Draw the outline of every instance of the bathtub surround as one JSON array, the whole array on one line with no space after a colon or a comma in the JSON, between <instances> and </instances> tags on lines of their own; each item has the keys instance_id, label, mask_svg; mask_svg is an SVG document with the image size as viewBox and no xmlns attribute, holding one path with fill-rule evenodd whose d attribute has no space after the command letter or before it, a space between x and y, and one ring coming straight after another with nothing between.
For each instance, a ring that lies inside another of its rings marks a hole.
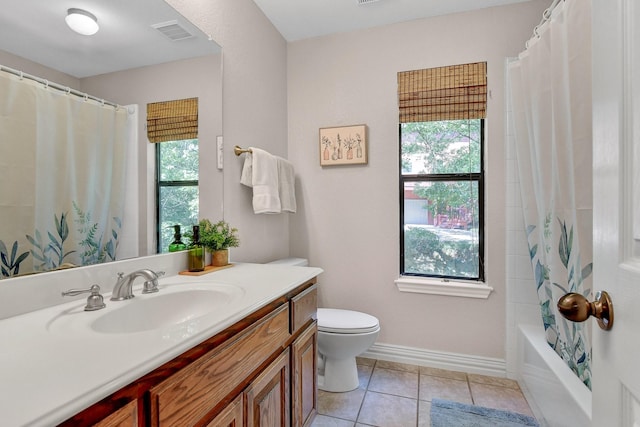
<instances>
[{"instance_id":1,"label":"bathtub surround","mask_svg":"<svg viewBox=\"0 0 640 427\"><path fill-rule=\"evenodd\" d=\"M539 420L545 420L548 426L565 426L570 419L571 425L590 426L592 419L592 394L588 387L581 381L564 361L560 359L553 349L548 345L543 328L537 325L526 325L520 324L517 329L518 337L518 381L527 400L533 412Z\"/></svg>"},{"instance_id":2,"label":"bathtub surround","mask_svg":"<svg viewBox=\"0 0 640 427\"><path fill-rule=\"evenodd\" d=\"M567 0L559 4L553 11L550 19L538 31L519 58L508 65L514 136L529 252L539 299L542 319L548 343L587 386L591 388L591 340L588 323L573 323L563 318L556 309L556 303L563 294L574 292L587 296L591 295L592 249L592 191L591 84L590 2L578 0Z\"/></svg>"}]
</instances>

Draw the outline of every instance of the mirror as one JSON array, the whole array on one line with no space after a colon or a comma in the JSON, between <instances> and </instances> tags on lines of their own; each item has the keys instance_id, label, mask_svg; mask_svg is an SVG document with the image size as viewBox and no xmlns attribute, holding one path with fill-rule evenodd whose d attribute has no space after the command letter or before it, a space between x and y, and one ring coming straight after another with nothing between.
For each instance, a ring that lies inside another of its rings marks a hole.
<instances>
[{"instance_id":1,"label":"mirror","mask_svg":"<svg viewBox=\"0 0 640 427\"><path fill-rule=\"evenodd\" d=\"M0 17L0 64L112 103L124 106L138 105L138 112L135 127L138 143L127 150L127 193L125 219L121 230L131 249L126 257L155 254L155 146L146 141L146 104L153 102L198 97L199 118L198 132L200 167L200 211L222 214L223 173L215 167L216 137L222 134L222 48L163 0L80 0L70 6L86 10L97 17L99 32L93 36L79 35L70 30L65 23L68 6L47 0L22 0L6 4ZM11 181L11 176L4 176L0 169L0 187ZM11 218L4 214L1 220L6 224L11 224ZM20 269L19 274L31 273Z\"/></svg>"}]
</instances>

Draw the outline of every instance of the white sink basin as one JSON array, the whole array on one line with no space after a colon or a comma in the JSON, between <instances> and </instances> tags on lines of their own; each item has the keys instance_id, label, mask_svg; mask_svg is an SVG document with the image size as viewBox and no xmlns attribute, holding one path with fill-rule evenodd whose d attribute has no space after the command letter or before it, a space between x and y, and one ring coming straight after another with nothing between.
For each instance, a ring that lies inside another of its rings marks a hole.
<instances>
[{"instance_id":1,"label":"white sink basin","mask_svg":"<svg viewBox=\"0 0 640 427\"><path fill-rule=\"evenodd\" d=\"M177 284L172 286L162 287L158 293L142 295L136 292L134 299L123 301L111 301L105 296L107 308L93 312L85 312L80 306L64 311L53 319L48 325L49 330L63 331L76 328L89 329L95 332L109 334L120 334L135 333L154 330L163 330L180 328L198 321L202 317L218 314L233 309L234 302L240 301L245 292L242 288L234 285L210 284Z\"/></svg>"},{"instance_id":2,"label":"white sink basin","mask_svg":"<svg viewBox=\"0 0 640 427\"><path fill-rule=\"evenodd\" d=\"M90 326L94 331L105 333L123 333L138 332L180 324L208 314L230 303L234 295L227 290L213 289L209 290L195 289L172 293L160 294L152 298L135 300L129 304L106 313L95 320Z\"/></svg>"}]
</instances>

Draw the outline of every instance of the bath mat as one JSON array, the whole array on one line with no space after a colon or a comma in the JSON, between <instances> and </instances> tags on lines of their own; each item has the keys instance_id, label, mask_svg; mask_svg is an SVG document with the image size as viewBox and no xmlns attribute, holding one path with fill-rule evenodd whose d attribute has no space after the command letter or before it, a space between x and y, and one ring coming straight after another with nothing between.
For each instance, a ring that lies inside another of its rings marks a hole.
<instances>
[{"instance_id":1,"label":"bath mat","mask_svg":"<svg viewBox=\"0 0 640 427\"><path fill-rule=\"evenodd\" d=\"M540 427L535 419L529 416L517 413L501 410L448 401L447 400L433 399L431 403L431 427L481 427L485 426L498 427L512 427L531 426Z\"/></svg>"}]
</instances>

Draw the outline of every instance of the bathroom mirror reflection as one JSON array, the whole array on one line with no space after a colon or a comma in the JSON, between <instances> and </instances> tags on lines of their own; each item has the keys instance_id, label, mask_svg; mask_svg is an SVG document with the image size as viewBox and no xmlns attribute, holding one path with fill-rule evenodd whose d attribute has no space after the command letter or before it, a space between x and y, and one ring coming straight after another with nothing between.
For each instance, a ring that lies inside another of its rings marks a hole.
<instances>
[{"instance_id":1,"label":"bathroom mirror reflection","mask_svg":"<svg viewBox=\"0 0 640 427\"><path fill-rule=\"evenodd\" d=\"M222 135L222 48L162 0L111 1L85 0L73 5L96 16L99 29L95 36L81 35L72 31L64 21L69 4L42 0L23 0L6 4L0 17L0 64L11 71L0 71L0 81L6 81L6 89L0 90L0 97L13 97L12 110L26 110L28 119L19 119L0 113L0 279L37 272L147 255L156 253L155 196L155 144L148 143L146 132L146 104L179 99L198 98L198 146L200 162L200 209L221 213L223 176L214 164L203 164L204 159L215 159L216 136ZM112 187L119 187L120 216L110 215L104 193L113 192ZM42 92L53 98L53 109L32 109L31 103ZM114 135L104 133L105 123L125 137L126 145L113 148ZM69 204L62 205L60 193L71 193ZM78 112L90 103L96 113ZM62 125L68 121L78 125L73 131ZM81 236L74 244L69 236L78 232ZM53 134L63 134L55 142ZM27 217L29 226L21 225ZM111 102L121 108L110 107Z\"/></svg>"}]
</instances>

